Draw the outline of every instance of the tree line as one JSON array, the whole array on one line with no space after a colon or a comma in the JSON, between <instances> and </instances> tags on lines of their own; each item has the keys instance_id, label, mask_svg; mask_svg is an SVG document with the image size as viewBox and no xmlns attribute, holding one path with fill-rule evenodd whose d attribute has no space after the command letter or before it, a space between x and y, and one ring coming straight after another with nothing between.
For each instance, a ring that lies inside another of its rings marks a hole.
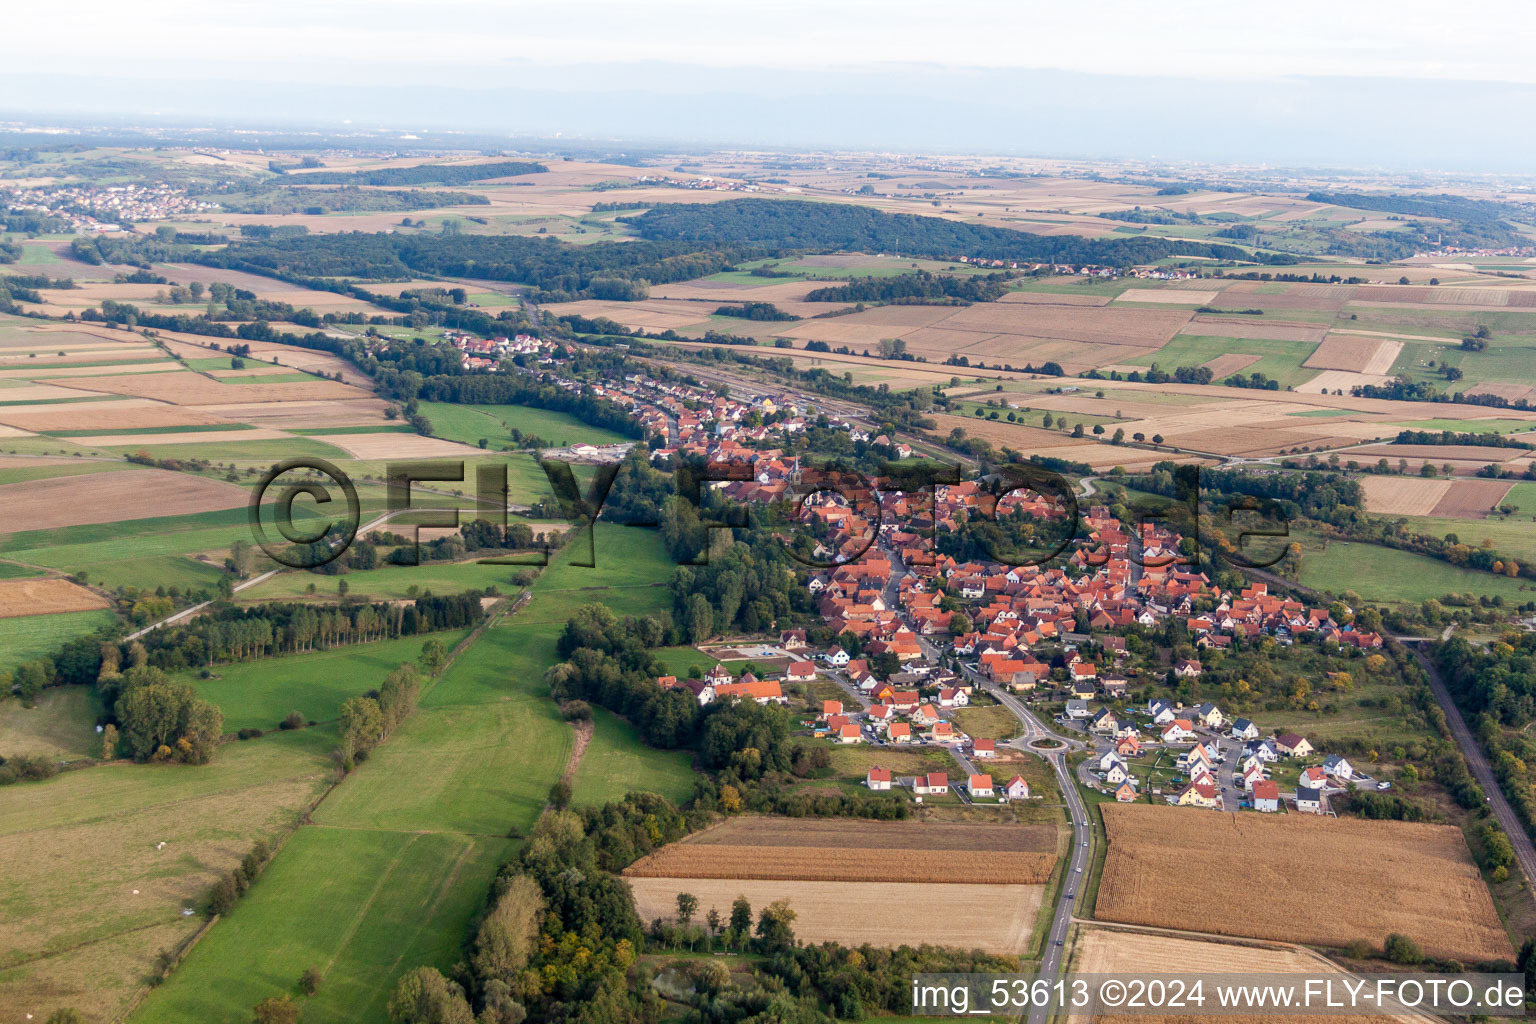
<instances>
[{"instance_id":1,"label":"tree line","mask_svg":"<svg viewBox=\"0 0 1536 1024\"><path fill-rule=\"evenodd\" d=\"M160 669L175 670L254 660L351 644L472 626L483 618L479 590L457 595L424 596L405 606L382 602L320 606L299 602L279 602L250 607L224 606L186 623L152 631L143 638L150 664Z\"/></svg>"}]
</instances>

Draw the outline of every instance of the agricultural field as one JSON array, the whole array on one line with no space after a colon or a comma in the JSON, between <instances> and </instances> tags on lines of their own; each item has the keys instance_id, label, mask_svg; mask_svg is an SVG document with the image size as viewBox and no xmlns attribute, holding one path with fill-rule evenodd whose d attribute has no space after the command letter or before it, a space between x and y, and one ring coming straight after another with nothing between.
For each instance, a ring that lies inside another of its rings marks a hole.
<instances>
[{"instance_id":1,"label":"agricultural field","mask_svg":"<svg viewBox=\"0 0 1536 1024\"><path fill-rule=\"evenodd\" d=\"M109 611L95 610L0 618L0 671L13 671L17 666L34 658L51 654L66 642L118 623L117 617Z\"/></svg>"},{"instance_id":2,"label":"agricultural field","mask_svg":"<svg viewBox=\"0 0 1536 1024\"><path fill-rule=\"evenodd\" d=\"M664 877L814 881L921 882L949 881L986 884L1002 880L1044 885L1056 863L1057 835L1055 827L915 822L836 821L746 817L732 819L646 856L625 870L626 877Z\"/></svg>"},{"instance_id":3,"label":"agricultural field","mask_svg":"<svg viewBox=\"0 0 1536 1024\"><path fill-rule=\"evenodd\" d=\"M1339 972L1343 969L1306 949L1253 942L1209 941L1176 936L1118 930L1111 927L1081 927L1074 942L1069 967L1073 973L1127 975L1163 974L1167 975L1224 974L1308 974L1313 976ZM1206 1018L1169 1015L1147 1016L1117 1015L1101 1019L1132 1024L1196 1024ZM1363 1024L1391 1024L1397 1022L1428 1024L1434 1019L1424 1014L1407 1014L1398 1016L1355 1016ZM1336 1018L1319 1015L1287 1015L1285 1019L1301 1024L1324 1024ZM1254 1015L1223 1015L1223 1019L1238 1024L1266 1024L1270 1018Z\"/></svg>"},{"instance_id":4,"label":"agricultural field","mask_svg":"<svg viewBox=\"0 0 1536 1024\"><path fill-rule=\"evenodd\" d=\"M1351 589L1374 602L1414 604L1449 594L1497 595L1519 604L1531 599L1531 583L1460 567L1416 553L1369 544L1315 538L1310 535L1296 534L1294 538L1302 543L1302 561L1298 582L1313 589L1338 594Z\"/></svg>"},{"instance_id":5,"label":"agricultural field","mask_svg":"<svg viewBox=\"0 0 1536 1024\"><path fill-rule=\"evenodd\" d=\"M1459 829L1449 826L1298 815L1198 813L1160 806L1104 804L1103 811L1109 847L1094 914L1102 920L1337 947L1361 938L1377 944L1388 932L1409 935L1431 955L1473 961L1513 958L1513 949ZM1192 901L1173 897L1193 883L1200 886L1203 898ZM1320 877L1310 870L1320 863L1330 865ZM1261 901L1246 898L1254 891L1267 894ZM1217 834L1222 856L1212 855Z\"/></svg>"},{"instance_id":6,"label":"agricultural field","mask_svg":"<svg viewBox=\"0 0 1536 1024\"><path fill-rule=\"evenodd\" d=\"M15 699L0 700L0 756L43 756L65 761L99 756L102 741L94 725L105 709L96 693L88 687L50 687L41 692L30 707Z\"/></svg>"},{"instance_id":7,"label":"agricultural field","mask_svg":"<svg viewBox=\"0 0 1536 1024\"><path fill-rule=\"evenodd\" d=\"M183 915L184 908L201 909L207 889L220 874L233 868L259 837L276 842L330 785L332 768L327 754L336 734L322 730L300 730L226 747L212 763L201 767L133 765L121 762L64 773L50 780L0 789L0 853L9 867L0 880L0 905L6 909L0 929L0 1020L21 1022L23 1010L45 1011L61 1002L76 1006L93 1019L118 1019L141 992L157 948L176 948L197 929L200 919Z\"/></svg>"},{"instance_id":8,"label":"agricultural field","mask_svg":"<svg viewBox=\"0 0 1536 1024\"><path fill-rule=\"evenodd\" d=\"M365 692L402 663L416 660L425 641L435 638L450 650L466 635L466 630L436 633L336 647L326 650L212 667L213 679L201 679L200 672L186 671L180 677L223 712L226 733L249 728L273 730L287 714L297 710L305 720L327 722L335 719L341 702Z\"/></svg>"},{"instance_id":9,"label":"agricultural field","mask_svg":"<svg viewBox=\"0 0 1536 1024\"><path fill-rule=\"evenodd\" d=\"M421 402L421 413L432 423L434 436L475 446L484 438L492 451L508 447L527 448L527 443L515 444L510 431L517 428L523 436L536 436L552 447L580 443L603 445L633 440L615 432L587 424L569 414L526 406L500 405L451 405L443 403Z\"/></svg>"},{"instance_id":10,"label":"agricultural field","mask_svg":"<svg viewBox=\"0 0 1536 1024\"><path fill-rule=\"evenodd\" d=\"M0 618L5 618L87 611L109 608L109 603L105 598L68 580L56 578L0 580Z\"/></svg>"},{"instance_id":11,"label":"agricultural field","mask_svg":"<svg viewBox=\"0 0 1536 1024\"><path fill-rule=\"evenodd\" d=\"M698 897L701 913L717 907L724 916L737 896L745 896L755 909L784 898L796 912L795 937L809 943L831 941L856 946L867 943L878 946L931 944L1012 954L1026 953L1045 890L1043 885L892 881L874 882L840 881L730 880L710 878L627 877L641 921L675 918L677 893L686 892ZM935 912L904 916L897 926L892 917L893 907L924 906Z\"/></svg>"},{"instance_id":12,"label":"agricultural field","mask_svg":"<svg viewBox=\"0 0 1536 1024\"><path fill-rule=\"evenodd\" d=\"M601 708L594 708L593 736L582 756L572 780L572 805L577 806L597 806L622 799L630 790L645 790L657 793L680 805L692 797L697 776L692 767L692 754L687 751L665 751L646 746L633 726L623 719Z\"/></svg>"}]
</instances>

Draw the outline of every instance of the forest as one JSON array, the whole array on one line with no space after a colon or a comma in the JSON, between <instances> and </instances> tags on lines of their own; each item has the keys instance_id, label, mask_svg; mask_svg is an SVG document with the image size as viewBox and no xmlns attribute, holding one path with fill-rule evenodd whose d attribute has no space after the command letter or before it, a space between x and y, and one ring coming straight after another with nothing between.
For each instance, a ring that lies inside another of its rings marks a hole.
<instances>
[{"instance_id":1,"label":"forest","mask_svg":"<svg viewBox=\"0 0 1536 1024\"><path fill-rule=\"evenodd\" d=\"M430 184L457 185L499 178L546 172L548 168L540 163L525 161L502 161L500 162L457 165L423 164L418 166L349 171L325 170L285 176L290 181L313 185L409 186Z\"/></svg>"}]
</instances>

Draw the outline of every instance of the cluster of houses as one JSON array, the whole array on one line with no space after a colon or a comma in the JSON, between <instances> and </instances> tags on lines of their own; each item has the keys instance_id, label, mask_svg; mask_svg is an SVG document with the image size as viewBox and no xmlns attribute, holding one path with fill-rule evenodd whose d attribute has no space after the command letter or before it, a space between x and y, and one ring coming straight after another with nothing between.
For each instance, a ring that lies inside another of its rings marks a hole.
<instances>
[{"instance_id":1,"label":"cluster of houses","mask_svg":"<svg viewBox=\"0 0 1536 1024\"><path fill-rule=\"evenodd\" d=\"M1304 759L1316 753L1309 739L1289 732L1262 739L1257 725L1245 718L1228 719L1215 704L1207 703L1187 709L1165 699L1150 700L1144 715L1164 748L1181 747L1175 767L1188 778L1182 787L1165 797L1173 805L1214 808L1222 806L1221 788L1215 772L1221 756L1212 749L1218 737L1243 743L1231 778L1235 788L1248 794L1252 808L1263 813L1281 811L1281 794L1277 783L1269 777L1270 766L1284 758ZM1141 756L1147 744L1134 717L1102 707L1090 714L1069 706L1068 717L1086 718L1089 731L1106 737L1113 745L1097 755L1093 765L1121 803L1138 799L1137 781L1131 772L1130 761ZM1294 796L1298 812L1321 814L1328 812L1328 796L1363 778L1343 756L1333 755L1301 771Z\"/></svg>"},{"instance_id":2,"label":"cluster of houses","mask_svg":"<svg viewBox=\"0 0 1536 1024\"><path fill-rule=\"evenodd\" d=\"M974 773L967 776L964 791L971 800L996 800L1004 802L1030 799L1029 782L1017 774L1000 788L996 786L990 774ZM930 772L912 777L909 781L912 791L917 798L946 795L953 791L949 775L943 772ZM873 791L888 791L898 782L888 768L872 767L867 772L865 785Z\"/></svg>"},{"instance_id":3,"label":"cluster of houses","mask_svg":"<svg viewBox=\"0 0 1536 1024\"><path fill-rule=\"evenodd\" d=\"M511 337L497 336L487 339L463 331L446 330L443 337L461 353L461 365L466 370L497 371L502 360L521 355L541 356L552 353L557 346L532 335L519 332Z\"/></svg>"},{"instance_id":4,"label":"cluster of houses","mask_svg":"<svg viewBox=\"0 0 1536 1024\"><path fill-rule=\"evenodd\" d=\"M134 184L116 185L50 185L27 188L0 189L0 203L5 209L36 210L66 219L76 231L101 233L125 230L121 225L201 214L220 209L219 204L192 198L183 189L162 183Z\"/></svg>"}]
</instances>

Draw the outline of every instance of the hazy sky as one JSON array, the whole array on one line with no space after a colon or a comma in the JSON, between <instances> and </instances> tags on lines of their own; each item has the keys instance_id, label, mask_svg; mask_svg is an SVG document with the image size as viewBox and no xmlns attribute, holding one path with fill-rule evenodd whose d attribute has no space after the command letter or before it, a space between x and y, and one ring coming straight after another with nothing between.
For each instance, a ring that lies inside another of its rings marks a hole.
<instances>
[{"instance_id":1,"label":"hazy sky","mask_svg":"<svg viewBox=\"0 0 1536 1024\"><path fill-rule=\"evenodd\" d=\"M1049 0L963 0L954 4L879 0L299 0L80 0L65 7L35 3L13 5L6 18L11 39L61 39L68 43L8 48L7 71L57 72L74 69L99 75L383 82L451 73L465 86L503 86L523 61L553 64L650 60L715 67L850 68L882 63L926 62L954 67L1047 68L1099 73L1250 77L1328 75L1536 82L1536 4L1528 0L1486 0L1470 7L1433 0L1288 0L1272 4L1242 0Z\"/></svg>"},{"instance_id":2,"label":"hazy sky","mask_svg":"<svg viewBox=\"0 0 1536 1024\"><path fill-rule=\"evenodd\" d=\"M9 47L0 69L0 118L128 121L132 125L401 131L464 130L497 138L576 139L620 148L673 143L1263 162L1295 166L1498 170L1525 175L1536 169L1536 136L1521 129L1536 108L1536 0L1484 0L1466 11L1442 0L951 0L308 0L77 0L72 4L16 3L6 14L7 39L47 41Z\"/></svg>"}]
</instances>

